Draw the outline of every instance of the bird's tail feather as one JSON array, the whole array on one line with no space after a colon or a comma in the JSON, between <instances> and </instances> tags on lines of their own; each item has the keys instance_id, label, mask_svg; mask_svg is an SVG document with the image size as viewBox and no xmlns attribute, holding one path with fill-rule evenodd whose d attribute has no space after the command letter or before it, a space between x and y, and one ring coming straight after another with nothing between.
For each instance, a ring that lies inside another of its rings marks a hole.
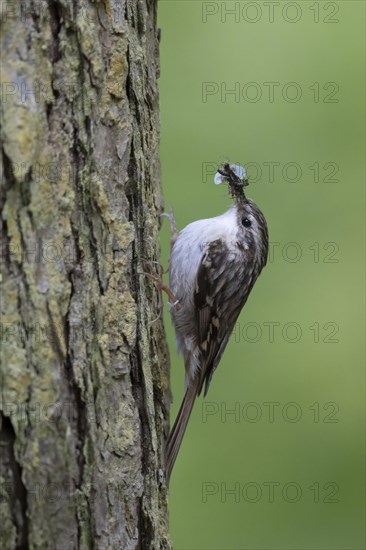
<instances>
[{"instance_id":1,"label":"bird's tail feather","mask_svg":"<svg viewBox=\"0 0 366 550\"><path fill-rule=\"evenodd\" d=\"M182 440L187 426L194 403L197 395L198 387L197 383L192 382L189 386L186 391L180 408L175 421L168 438L166 450L166 478L168 485L175 461L177 457Z\"/></svg>"}]
</instances>

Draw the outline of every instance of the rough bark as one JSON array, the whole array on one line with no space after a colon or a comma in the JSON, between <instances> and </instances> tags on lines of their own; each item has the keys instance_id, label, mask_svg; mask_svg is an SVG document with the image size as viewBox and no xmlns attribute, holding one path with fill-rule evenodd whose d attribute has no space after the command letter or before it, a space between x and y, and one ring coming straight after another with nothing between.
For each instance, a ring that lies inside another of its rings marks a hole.
<instances>
[{"instance_id":1,"label":"rough bark","mask_svg":"<svg viewBox=\"0 0 366 550\"><path fill-rule=\"evenodd\" d=\"M0 409L0 547L4 550L16 548L98 548L127 549L168 548L166 490L163 475L163 444L167 429L169 400L168 362L164 331L159 315L159 295L151 278L139 274L149 268L144 260L159 261L158 230L162 204L159 167L158 48L155 0L106 0L102 3L83 0L24 0L20 3L1 4L2 75L1 152L3 167L1 186L3 244L2 251Z\"/></svg>"}]
</instances>

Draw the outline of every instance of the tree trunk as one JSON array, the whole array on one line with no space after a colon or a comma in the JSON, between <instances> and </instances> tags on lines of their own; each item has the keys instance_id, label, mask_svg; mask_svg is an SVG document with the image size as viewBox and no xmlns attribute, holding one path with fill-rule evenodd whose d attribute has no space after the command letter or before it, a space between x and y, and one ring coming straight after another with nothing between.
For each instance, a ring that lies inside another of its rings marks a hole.
<instances>
[{"instance_id":1,"label":"tree trunk","mask_svg":"<svg viewBox=\"0 0 366 550\"><path fill-rule=\"evenodd\" d=\"M104 4L85 0L26 0L2 4L2 131L2 213L3 241L2 270L0 402L0 547L4 550L19 548L62 549L150 549L168 548L166 490L163 472L163 445L168 426L169 389L167 348L159 308L159 296L152 278L142 275L159 261L158 230L162 203L159 166L158 41L156 22L156 0L105 0Z\"/></svg>"}]
</instances>

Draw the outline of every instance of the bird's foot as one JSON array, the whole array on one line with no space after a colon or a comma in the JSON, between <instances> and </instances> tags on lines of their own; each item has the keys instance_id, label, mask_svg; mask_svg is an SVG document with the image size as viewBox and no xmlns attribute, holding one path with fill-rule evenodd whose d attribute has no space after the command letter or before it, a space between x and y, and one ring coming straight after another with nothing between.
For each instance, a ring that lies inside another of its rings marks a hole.
<instances>
[{"instance_id":1,"label":"bird's foot","mask_svg":"<svg viewBox=\"0 0 366 550\"><path fill-rule=\"evenodd\" d=\"M147 271L137 273L140 275L144 275L152 278L154 282L159 290L166 293L169 299L169 303L170 307L174 307L178 312L182 306L168 285L163 280L164 269L161 264L155 261L147 260L142 260L147 267ZM158 266L159 271L154 271L152 265Z\"/></svg>"}]
</instances>

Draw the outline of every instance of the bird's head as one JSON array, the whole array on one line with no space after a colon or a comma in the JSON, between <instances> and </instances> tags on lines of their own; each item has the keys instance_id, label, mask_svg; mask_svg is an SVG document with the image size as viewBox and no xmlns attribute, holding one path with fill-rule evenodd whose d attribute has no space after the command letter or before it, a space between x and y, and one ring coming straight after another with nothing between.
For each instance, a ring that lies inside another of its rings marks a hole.
<instances>
[{"instance_id":1,"label":"bird's head","mask_svg":"<svg viewBox=\"0 0 366 550\"><path fill-rule=\"evenodd\" d=\"M237 234L236 232L237 246L249 253L251 252L260 259L260 263L265 264L267 259L268 249L268 231L266 221L261 211L253 201L246 197L244 190L249 184L246 174L245 168L237 164L224 163L218 170L214 179L215 184L227 183L231 194L235 201L234 207L236 212Z\"/></svg>"}]
</instances>

